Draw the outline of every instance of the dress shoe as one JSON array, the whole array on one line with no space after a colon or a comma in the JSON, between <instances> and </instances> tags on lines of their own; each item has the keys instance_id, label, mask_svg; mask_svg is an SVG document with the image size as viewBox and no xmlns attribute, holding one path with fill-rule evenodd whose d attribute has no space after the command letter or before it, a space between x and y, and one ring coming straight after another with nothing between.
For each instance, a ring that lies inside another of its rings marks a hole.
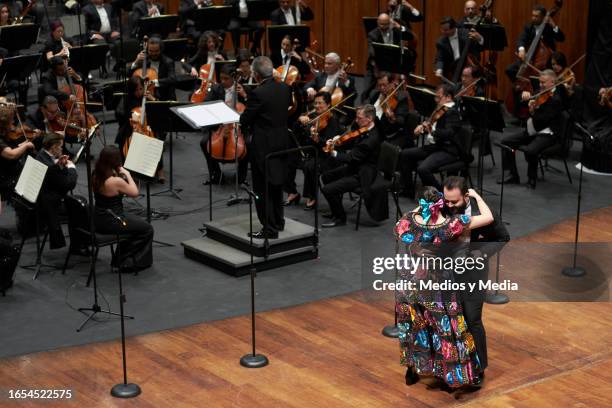
<instances>
[{"instance_id":1,"label":"dress shoe","mask_svg":"<svg viewBox=\"0 0 612 408\"><path fill-rule=\"evenodd\" d=\"M289 206L293 204L298 205L299 205L300 199L301 199L301 195L299 194L295 195L294 194L293 198L285 200L283 203L283 206Z\"/></svg>"},{"instance_id":2,"label":"dress shoe","mask_svg":"<svg viewBox=\"0 0 612 408\"><path fill-rule=\"evenodd\" d=\"M481 387L483 384L485 379L485 375L483 370L473 382L473 386Z\"/></svg>"},{"instance_id":3,"label":"dress shoe","mask_svg":"<svg viewBox=\"0 0 612 408\"><path fill-rule=\"evenodd\" d=\"M314 209L316 205L316 201L313 201L312 204L309 204L307 203L304 208L304 211L309 211L314 210Z\"/></svg>"},{"instance_id":4,"label":"dress shoe","mask_svg":"<svg viewBox=\"0 0 612 408\"><path fill-rule=\"evenodd\" d=\"M277 239L279 235L278 232L268 232L266 235L266 232L262 230L259 231L252 234L252 239L265 239L265 238L267 234L268 239ZM251 237L251 233L247 233L247 236Z\"/></svg>"},{"instance_id":5,"label":"dress shoe","mask_svg":"<svg viewBox=\"0 0 612 408\"><path fill-rule=\"evenodd\" d=\"M412 385L419 381L420 377L419 376L416 372L414 368L415 367L409 367L406 372L405 377L406 386L407 385Z\"/></svg>"},{"instance_id":6,"label":"dress shoe","mask_svg":"<svg viewBox=\"0 0 612 408\"><path fill-rule=\"evenodd\" d=\"M323 212L322 214L321 212L321 217L328 219L332 219L334 218L332 213L330 212Z\"/></svg>"},{"instance_id":7,"label":"dress shoe","mask_svg":"<svg viewBox=\"0 0 612 408\"><path fill-rule=\"evenodd\" d=\"M207 180L202 183L203 185L207 186L213 184L211 185L216 185L220 184L220 178L218 177L213 177Z\"/></svg>"},{"instance_id":8,"label":"dress shoe","mask_svg":"<svg viewBox=\"0 0 612 408\"><path fill-rule=\"evenodd\" d=\"M531 189L535 190L536 186L536 180L534 179L529 179L527 183L527 187L530 189Z\"/></svg>"},{"instance_id":9,"label":"dress shoe","mask_svg":"<svg viewBox=\"0 0 612 408\"><path fill-rule=\"evenodd\" d=\"M322 225L323 228L332 228L340 226L346 225L346 221L345 219L333 218L330 222L324 223Z\"/></svg>"},{"instance_id":10,"label":"dress shoe","mask_svg":"<svg viewBox=\"0 0 612 408\"><path fill-rule=\"evenodd\" d=\"M520 179L518 176L514 175L511 175L504 179L500 179L495 182L498 184L507 184L520 184Z\"/></svg>"}]
</instances>

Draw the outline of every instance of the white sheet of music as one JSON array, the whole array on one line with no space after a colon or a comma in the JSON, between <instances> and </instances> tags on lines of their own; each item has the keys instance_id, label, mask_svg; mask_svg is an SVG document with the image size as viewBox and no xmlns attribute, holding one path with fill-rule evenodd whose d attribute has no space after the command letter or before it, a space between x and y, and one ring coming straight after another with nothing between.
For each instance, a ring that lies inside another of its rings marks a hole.
<instances>
[{"instance_id":1,"label":"white sheet of music","mask_svg":"<svg viewBox=\"0 0 612 408\"><path fill-rule=\"evenodd\" d=\"M31 203L36 203L38 196L48 168L45 164L37 160L30 156L28 156L15 188L15 192Z\"/></svg>"},{"instance_id":2,"label":"white sheet of music","mask_svg":"<svg viewBox=\"0 0 612 408\"><path fill-rule=\"evenodd\" d=\"M146 136L136 132L133 132L129 150L124 165L126 169L142 174L146 176L153 177L157 169L159 161L163 152L163 141L156 138Z\"/></svg>"},{"instance_id":3,"label":"white sheet of music","mask_svg":"<svg viewBox=\"0 0 612 408\"><path fill-rule=\"evenodd\" d=\"M196 128L200 128L209 126L213 126L221 124L235 123L240 120L240 116L237 112L226 105L224 101L216 101L216 102L178 107L176 109L177 114Z\"/></svg>"}]
</instances>

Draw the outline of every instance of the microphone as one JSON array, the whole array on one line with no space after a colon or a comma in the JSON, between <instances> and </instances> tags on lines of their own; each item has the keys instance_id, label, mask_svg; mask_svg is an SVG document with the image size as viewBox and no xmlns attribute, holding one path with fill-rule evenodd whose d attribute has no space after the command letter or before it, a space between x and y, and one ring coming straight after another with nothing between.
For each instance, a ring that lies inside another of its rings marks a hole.
<instances>
[{"instance_id":1,"label":"microphone","mask_svg":"<svg viewBox=\"0 0 612 408\"><path fill-rule=\"evenodd\" d=\"M241 186L240 187L250 196L254 199L257 200L259 197L255 194L253 190L252 190L245 184L241 184Z\"/></svg>"},{"instance_id":2,"label":"microphone","mask_svg":"<svg viewBox=\"0 0 612 408\"><path fill-rule=\"evenodd\" d=\"M127 225L126 221L122 218L115 214L112 210L108 209L107 210L108 214L109 214L114 218L124 227L128 226Z\"/></svg>"},{"instance_id":3,"label":"microphone","mask_svg":"<svg viewBox=\"0 0 612 408\"><path fill-rule=\"evenodd\" d=\"M512 153L516 152L514 151L516 150L508 146L501 143L493 143L497 146L503 149L511 152Z\"/></svg>"},{"instance_id":4,"label":"microphone","mask_svg":"<svg viewBox=\"0 0 612 408\"><path fill-rule=\"evenodd\" d=\"M594 136L585 128L579 123L575 121L574 125L577 129L581 131L584 135L588 136L589 140L592 141L594 140Z\"/></svg>"}]
</instances>

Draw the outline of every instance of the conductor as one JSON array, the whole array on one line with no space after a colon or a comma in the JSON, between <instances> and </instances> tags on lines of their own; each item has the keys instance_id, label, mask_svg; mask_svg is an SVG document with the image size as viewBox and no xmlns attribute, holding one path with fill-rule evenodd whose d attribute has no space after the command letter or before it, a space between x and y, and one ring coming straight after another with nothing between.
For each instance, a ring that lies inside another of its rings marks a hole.
<instances>
[{"instance_id":1,"label":"conductor","mask_svg":"<svg viewBox=\"0 0 612 408\"><path fill-rule=\"evenodd\" d=\"M253 189L257 197L255 201L258 218L263 227L260 231L253 233L253 238L260 239L274 239L278 238L279 231L283 231L285 222L283 211L283 192L282 188L287 172L287 159L286 155L272 157L268 160L267 171L267 178L268 196L266 201L266 168L265 159L268 154L288 149L288 133L287 129L288 109L291 99L291 90L286 84L273 81L273 62L267 57L261 56L254 59L252 66L254 79L261 84L248 95L245 111L241 115L240 122L241 126L250 131L251 139L248 148L252 172ZM266 228L266 214L268 218Z\"/></svg>"}]
</instances>

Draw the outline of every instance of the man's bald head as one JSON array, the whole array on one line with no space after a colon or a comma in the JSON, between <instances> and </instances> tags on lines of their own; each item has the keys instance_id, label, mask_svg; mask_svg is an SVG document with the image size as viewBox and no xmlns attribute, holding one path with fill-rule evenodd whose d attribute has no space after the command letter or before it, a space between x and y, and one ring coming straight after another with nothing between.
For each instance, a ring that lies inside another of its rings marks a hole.
<instances>
[{"instance_id":1,"label":"man's bald head","mask_svg":"<svg viewBox=\"0 0 612 408\"><path fill-rule=\"evenodd\" d=\"M478 13L478 7L476 2L477 1L469 0L465 2L464 9L464 15L471 18L475 17Z\"/></svg>"},{"instance_id":2,"label":"man's bald head","mask_svg":"<svg viewBox=\"0 0 612 408\"><path fill-rule=\"evenodd\" d=\"M382 31L386 31L390 28L391 22L390 16L386 13L381 13L378 17L377 22L378 28Z\"/></svg>"}]
</instances>

